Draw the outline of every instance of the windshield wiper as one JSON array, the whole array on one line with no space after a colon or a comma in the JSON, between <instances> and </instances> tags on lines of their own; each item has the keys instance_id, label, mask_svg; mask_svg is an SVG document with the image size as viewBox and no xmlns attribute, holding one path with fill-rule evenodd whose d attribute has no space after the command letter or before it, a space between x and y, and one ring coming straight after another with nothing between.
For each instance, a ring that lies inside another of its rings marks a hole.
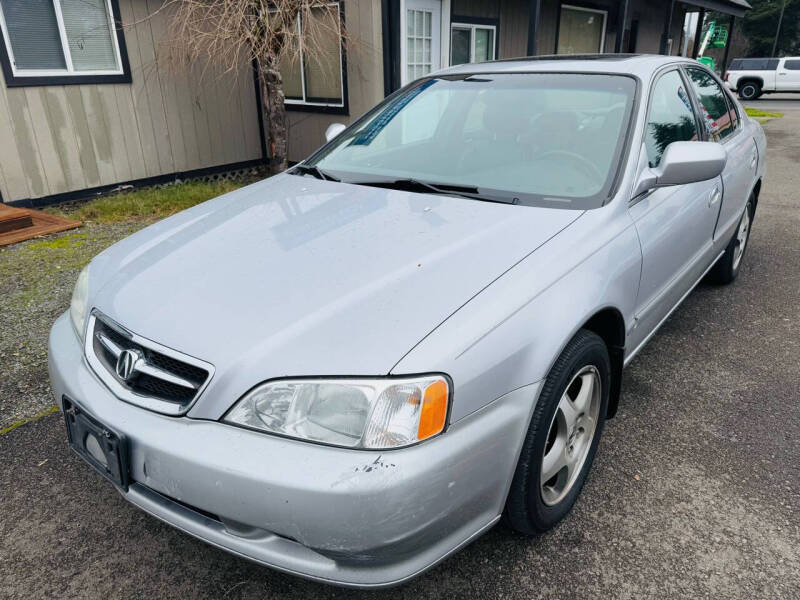
<instances>
[{"instance_id":1,"label":"windshield wiper","mask_svg":"<svg viewBox=\"0 0 800 600\"><path fill-rule=\"evenodd\" d=\"M509 204L516 204L520 201L516 198L509 198L490 196L480 193L476 187L464 186L440 183L432 183L419 180L412 178L402 178L393 180L381 180L354 182L347 181L352 184L385 188L413 192L424 192L443 195L453 195L475 200L494 202Z\"/></svg>"},{"instance_id":2,"label":"windshield wiper","mask_svg":"<svg viewBox=\"0 0 800 600\"><path fill-rule=\"evenodd\" d=\"M321 180L333 181L334 182L339 182L340 180L315 166L302 164L295 165L292 170L300 173L304 175L311 175Z\"/></svg>"}]
</instances>

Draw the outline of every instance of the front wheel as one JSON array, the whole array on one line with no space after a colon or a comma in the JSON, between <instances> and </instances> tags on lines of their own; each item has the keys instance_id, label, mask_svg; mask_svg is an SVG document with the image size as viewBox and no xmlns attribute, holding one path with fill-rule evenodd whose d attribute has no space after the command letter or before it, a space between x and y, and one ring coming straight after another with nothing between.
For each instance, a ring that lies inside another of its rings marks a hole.
<instances>
[{"instance_id":1,"label":"front wheel","mask_svg":"<svg viewBox=\"0 0 800 600\"><path fill-rule=\"evenodd\" d=\"M602 432L609 399L610 361L607 348L603 340L593 332L581 330L567 345L547 376L535 409L516 469L504 512L505 519L512 528L527 535L545 532L559 522L571 509L580 493L592 464Z\"/></svg>"},{"instance_id":2,"label":"front wheel","mask_svg":"<svg viewBox=\"0 0 800 600\"><path fill-rule=\"evenodd\" d=\"M709 279L713 282L721 284L729 284L737 278L749 239L754 205L752 196L746 206L736 230L724 253L709 273Z\"/></svg>"}]
</instances>

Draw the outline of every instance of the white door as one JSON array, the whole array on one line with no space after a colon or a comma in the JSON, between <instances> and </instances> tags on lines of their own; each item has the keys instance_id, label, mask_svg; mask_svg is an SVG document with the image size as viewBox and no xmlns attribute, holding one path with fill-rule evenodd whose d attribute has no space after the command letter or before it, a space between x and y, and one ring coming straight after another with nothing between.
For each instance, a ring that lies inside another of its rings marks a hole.
<instances>
[{"instance_id":1,"label":"white door","mask_svg":"<svg viewBox=\"0 0 800 600\"><path fill-rule=\"evenodd\" d=\"M401 30L405 33L401 38L401 57L403 65L401 72L401 84L405 84L441 68L441 57L442 53L441 38L442 0L406 0L401 17Z\"/></svg>"},{"instance_id":2,"label":"white door","mask_svg":"<svg viewBox=\"0 0 800 600\"><path fill-rule=\"evenodd\" d=\"M800 91L800 59L783 59L779 65L777 71L777 79L776 83L778 91L786 90L787 91Z\"/></svg>"}]
</instances>

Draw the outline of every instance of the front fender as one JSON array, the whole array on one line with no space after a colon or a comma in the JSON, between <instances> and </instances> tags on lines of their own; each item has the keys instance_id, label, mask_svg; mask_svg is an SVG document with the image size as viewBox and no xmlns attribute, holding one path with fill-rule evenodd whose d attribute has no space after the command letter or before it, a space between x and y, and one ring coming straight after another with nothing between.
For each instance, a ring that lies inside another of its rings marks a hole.
<instances>
[{"instance_id":1,"label":"front fender","mask_svg":"<svg viewBox=\"0 0 800 600\"><path fill-rule=\"evenodd\" d=\"M395 374L434 371L446 372L453 378L454 388L451 421L457 421L510 391L543 379L568 341L597 312L610 307L620 312L626 323L631 323L641 273L641 253L638 238L624 202L589 211L572 225L497 280L438 327L401 360L391 371Z\"/></svg>"}]
</instances>

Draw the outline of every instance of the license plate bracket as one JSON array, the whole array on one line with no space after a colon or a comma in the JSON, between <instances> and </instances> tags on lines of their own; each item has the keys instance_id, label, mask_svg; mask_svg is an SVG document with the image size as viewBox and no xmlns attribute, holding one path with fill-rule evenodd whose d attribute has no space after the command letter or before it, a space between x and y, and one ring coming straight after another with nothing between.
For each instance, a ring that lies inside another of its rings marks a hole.
<instances>
[{"instance_id":1,"label":"license plate bracket","mask_svg":"<svg viewBox=\"0 0 800 600\"><path fill-rule=\"evenodd\" d=\"M63 410L69 443L73 450L103 476L116 485L127 491L129 483L128 452L128 446L126 438L90 415L72 400L63 396Z\"/></svg>"}]
</instances>

